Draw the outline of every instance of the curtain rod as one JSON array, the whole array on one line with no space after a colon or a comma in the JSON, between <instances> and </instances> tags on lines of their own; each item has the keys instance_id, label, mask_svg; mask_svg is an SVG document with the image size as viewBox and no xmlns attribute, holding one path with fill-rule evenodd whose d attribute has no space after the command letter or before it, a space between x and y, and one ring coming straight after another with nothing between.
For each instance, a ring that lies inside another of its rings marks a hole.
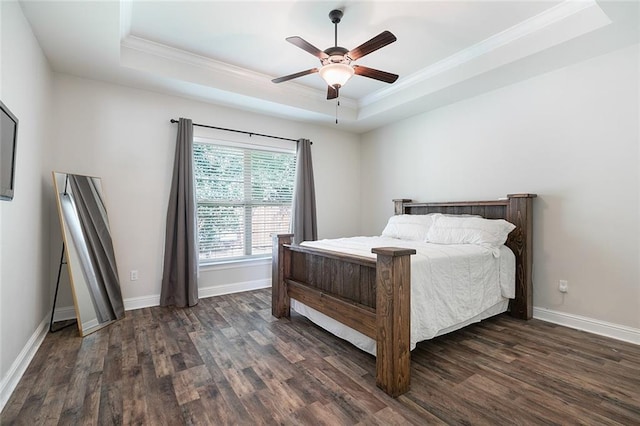
<instances>
[{"instance_id":1,"label":"curtain rod","mask_svg":"<svg viewBox=\"0 0 640 426\"><path fill-rule=\"evenodd\" d=\"M296 142L299 140L294 139L276 136L245 131L232 129L213 126L207 125L202 124L192 123L194 127L195 126L208 128L238 133L247 134L251 136L255 135L264 137L291 141ZM173 123L178 123L179 121L175 119L171 119L170 122ZM310 143L313 144L313 142Z\"/></svg>"}]
</instances>

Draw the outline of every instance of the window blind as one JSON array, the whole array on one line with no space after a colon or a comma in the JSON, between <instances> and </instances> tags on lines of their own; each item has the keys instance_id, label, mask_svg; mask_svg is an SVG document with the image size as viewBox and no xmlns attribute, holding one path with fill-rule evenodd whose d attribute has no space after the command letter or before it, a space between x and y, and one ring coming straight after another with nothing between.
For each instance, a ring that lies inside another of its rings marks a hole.
<instances>
[{"instance_id":1,"label":"window blind","mask_svg":"<svg viewBox=\"0 0 640 426\"><path fill-rule=\"evenodd\" d=\"M200 259L201 263L227 259L269 255L271 251L271 238L273 234L289 232L295 170L295 156L293 152L270 151L266 149L254 149L195 142L194 147L194 172L196 184L196 194Z\"/></svg>"}]
</instances>

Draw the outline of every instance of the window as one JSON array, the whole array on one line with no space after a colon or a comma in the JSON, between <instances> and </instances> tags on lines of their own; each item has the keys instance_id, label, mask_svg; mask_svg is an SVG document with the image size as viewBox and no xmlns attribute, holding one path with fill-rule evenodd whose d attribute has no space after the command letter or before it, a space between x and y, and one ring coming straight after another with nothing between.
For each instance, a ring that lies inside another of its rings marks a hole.
<instances>
[{"instance_id":1,"label":"window","mask_svg":"<svg viewBox=\"0 0 640 426\"><path fill-rule=\"evenodd\" d=\"M196 184L196 196L200 263L210 263L222 260L270 256L273 234L289 232L295 169L295 153L290 151L249 148L243 146L223 145L194 141L194 172Z\"/></svg>"}]
</instances>

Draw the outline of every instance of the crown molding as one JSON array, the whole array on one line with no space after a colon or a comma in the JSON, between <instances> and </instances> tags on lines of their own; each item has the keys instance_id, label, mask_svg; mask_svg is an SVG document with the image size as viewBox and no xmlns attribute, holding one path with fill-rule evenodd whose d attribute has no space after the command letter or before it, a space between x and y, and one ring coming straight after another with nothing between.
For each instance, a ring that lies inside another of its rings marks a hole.
<instances>
[{"instance_id":1,"label":"crown molding","mask_svg":"<svg viewBox=\"0 0 640 426\"><path fill-rule=\"evenodd\" d=\"M606 16L595 0L567 0L524 21L442 60L406 77L401 79L393 85L365 96L359 100L359 109L378 102L390 96L415 86L448 71L479 58L523 38L534 34L553 24L557 23L567 18L586 11L592 9L600 12L600 16Z\"/></svg>"}]
</instances>

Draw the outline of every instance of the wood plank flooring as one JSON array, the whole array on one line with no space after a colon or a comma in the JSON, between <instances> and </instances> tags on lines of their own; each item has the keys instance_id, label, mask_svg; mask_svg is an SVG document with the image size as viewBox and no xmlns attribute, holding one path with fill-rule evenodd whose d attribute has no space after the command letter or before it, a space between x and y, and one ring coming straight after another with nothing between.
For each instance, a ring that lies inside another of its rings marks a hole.
<instances>
[{"instance_id":1,"label":"wood plank flooring","mask_svg":"<svg viewBox=\"0 0 640 426\"><path fill-rule=\"evenodd\" d=\"M640 347L539 321L521 321L503 315L423 343L412 352L411 391L394 400L375 387L375 359L298 316L278 321L270 315L270 289L203 299L194 309L150 308L126 312L125 319L82 339L73 327L48 335L0 416L2 425L135 424L155 425L206 424L269 425L273 424L312 425L485 424L489 425L524 424L640 424Z\"/></svg>"}]
</instances>

